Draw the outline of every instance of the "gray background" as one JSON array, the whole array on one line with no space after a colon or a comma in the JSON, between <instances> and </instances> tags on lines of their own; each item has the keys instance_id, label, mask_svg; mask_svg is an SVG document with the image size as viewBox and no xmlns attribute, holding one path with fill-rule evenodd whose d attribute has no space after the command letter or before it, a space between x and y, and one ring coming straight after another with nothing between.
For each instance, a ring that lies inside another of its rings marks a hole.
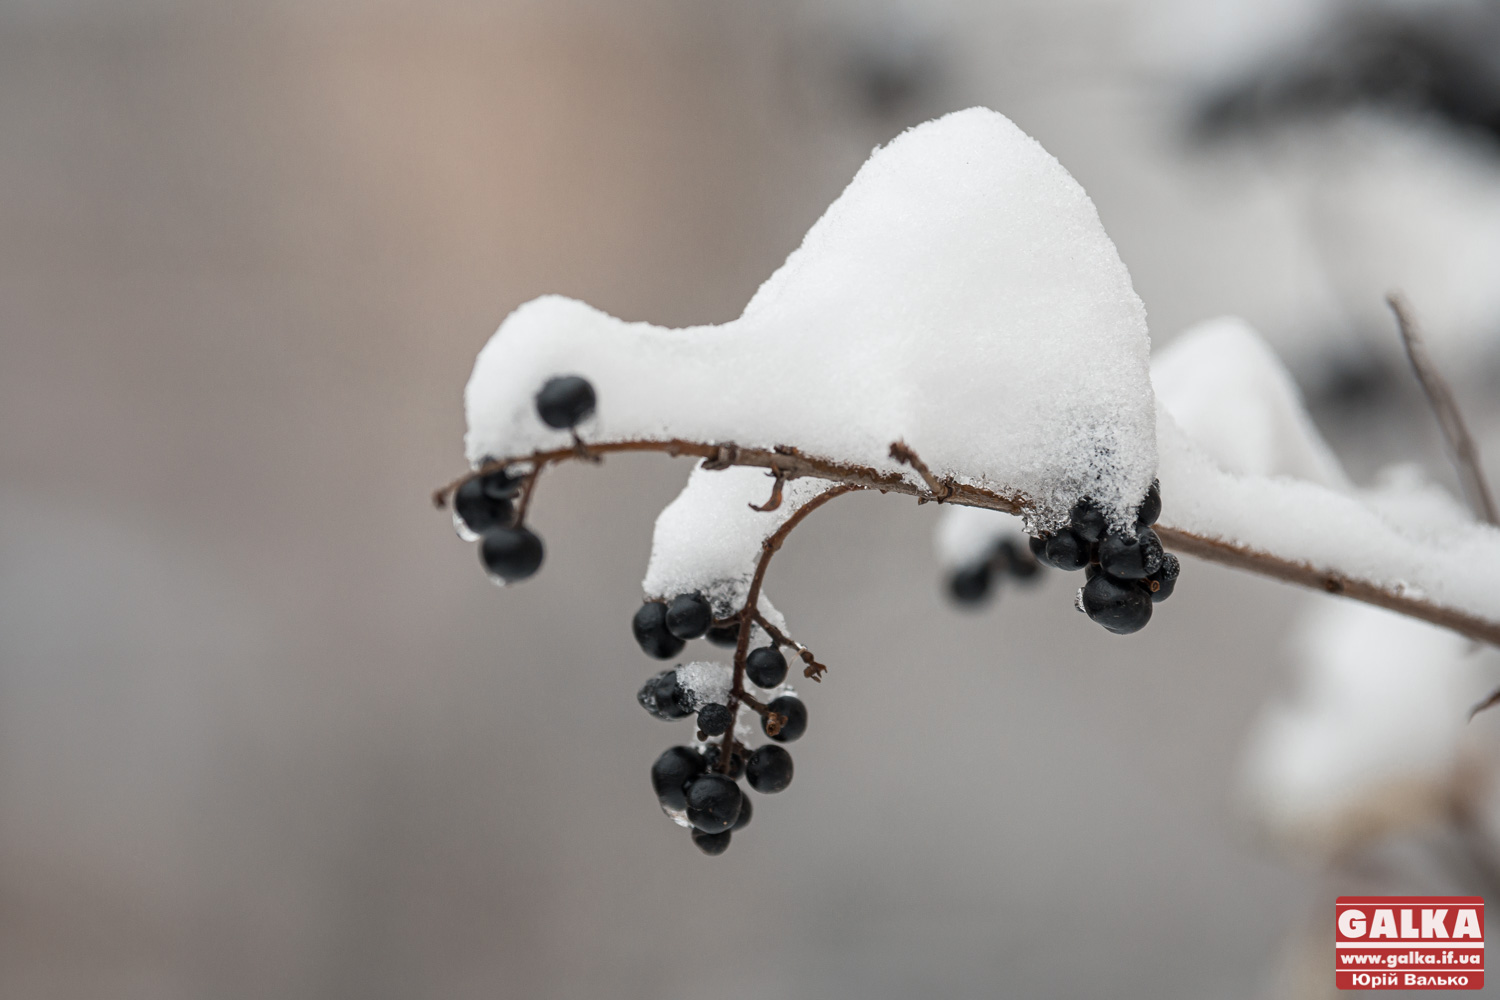
<instances>
[{"instance_id":1,"label":"gray background","mask_svg":"<svg viewBox=\"0 0 1500 1000\"><path fill-rule=\"evenodd\" d=\"M1186 323L1231 310L1279 324L1296 280L1245 188L1255 163L1190 148L1178 135L1181 94L1128 45L1140 4L1021 1L930 10L789 3L99 3L0 3L0 996L49 998L888 997L1262 996L1296 923L1331 909L1332 887L1254 845L1231 800L1238 746L1257 708L1287 677L1280 637L1304 596L1196 562L1145 634L1119 640L1082 620L1061 577L974 616L944 606L929 548L935 510L893 498L851 497L814 516L776 561L769 592L832 672L808 694L813 725L796 750L797 780L720 859L705 859L659 814L645 776L653 755L687 734L643 716L632 695L651 669L628 636L656 513L681 487L687 466L650 456L562 470L543 482L533 517L550 550L539 579L500 593L426 496L461 469L461 391L475 352L509 309L542 292L561 291L628 318L683 325L731 318L878 143L932 114L981 102L1006 112L1056 154L1091 191L1164 340ZM1328 421L1358 475L1390 458L1424 457L1446 475L1430 423L1401 390L1372 411Z\"/></svg>"}]
</instances>

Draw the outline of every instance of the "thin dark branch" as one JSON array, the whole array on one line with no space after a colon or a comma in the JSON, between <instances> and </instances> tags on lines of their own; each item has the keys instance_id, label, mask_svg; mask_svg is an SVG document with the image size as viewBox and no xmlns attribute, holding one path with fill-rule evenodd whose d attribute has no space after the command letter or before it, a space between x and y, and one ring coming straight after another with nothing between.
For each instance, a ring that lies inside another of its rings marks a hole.
<instances>
[{"instance_id":1,"label":"thin dark branch","mask_svg":"<svg viewBox=\"0 0 1500 1000\"><path fill-rule=\"evenodd\" d=\"M749 504L750 509L759 512L770 512L779 508L783 499L783 490L785 478L780 472L773 472L774 480L770 497L763 505Z\"/></svg>"},{"instance_id":2,"label":"thin dark branch","mask_svg":"<svg viewBox=\"0 0 1500 1000\"><path fill-rule=\"evenodd\" d=\"M753 615L753 620L763 628L776 644L793 648L806 665L803 676L821 684L821 675L828 670L827 666L817 661L811 650L779 630L757 610Z\"/></svg>"},{"instance_id":3,"label":"thin dark branch","mask_svg":"<svg viewBox=\"0 0 1500 1000\"><path fill-rule=\"evenodd\" d=\"M726 774L730 771L735 728L739 706L747 697L744 687L746 663L752 626L757 615L757 606L765 575L771 559L794 528L814 510L836 497L863 487L846 483L837 485L813 497L795 512L772 534L762 542L761 553L739 616L741 625L737 640L733 666L732 685L727 704L730 716L730 725L721 741L719 769ZM772 724L779 730L781 717L774 712L766 716L769 730Z\"/></svg>"},{"instance_id":4,"label":"thin dark branch","mask_svg":"<svg viewBox=\"0 0 1500 1000\"><path fill-rule=\"evenodd\" d=\"M1493 691L1484 699L1472 706L1468 714L1468 721L1472 722L1475 717L1481 712L1485 711L1493 707L1500 702L1500 688Z\"/></svg>"},{"instance_id":5,"label":"thin dark branch","mask_svg":"<svg viewBox=\"0 0 1500 1000\"><path fill-rule=\"evenodd\" d=\"M1481 642L1500 646L1500 622L1430 602L1405 592L1385 588L1254 549L1158 524L1154 530L1169 549L1268 577L1366 602L1450 629ZM590 445L595 454L623 452L660 452L675 456L688 455L781 472L788 479L815 477L842 484L851 489L871 489L933 499L927 483L917 485L898 473L806 456L794 448L779 447L773 450L741 448L730 445L696 443L676 439L663 441L632 441ZM513 465L526 465L537 471L546 465L575 458L574 450L567 448L489 462L435 492L433 499L442 508L453 491L469 479ZM948 484L952 490L946 502L1016 514L1023 513L1027 506L1026 498L1006 496L969 484Z\"/></svg>"},{"instance_id":6,"label":"thin dark branch","mask_svg":"<svg viewBox=\"0 0 1500 1000\"><path fill-rule=\"evenodd\" d=\"M1171 528L1159 523L1153 527L1164 546L1172 550L1291 583L1364 602L1450 629L1478 641L1500 646L1500 623L1379 586L1245 547Z\"/></svg>"},{"instance_id":7,"label":"thin dark branch","mask_svg":"<svg viewBox=\"0 0 1500 1000\"><path fill-rule=\"evenodd\" d=\"M525 478L522 486L521 495L515 511L513 524L517 527L523 526L541 471L541 466L536 466Z\"/></svg>"},{"instance_id":8,"label":"thin dark branch","mask_svg":"<svg viewBox=\"0 0 1500 1000\"><path fill-rule=\"evenodd\" d=\"M704 469L723 469L732 466L762 467L779 473L787 480L811 477L849 484L862 488L929 498L930 487L916 485L899 472L887 472L856 464L838 462L807 455L792 446L778 446L771 450L739 447L732 442L709 444L678 439L594 443L588 446L593 455L632 452L660 452L676 457L689 455L705 458ZM536 452L529 455L489 461L434 491L432 498L435 506L442 508L456 489L472 478L503 469L511 465L527 465L535 468L577 458L573 447ZM1023 497L1008 497L977 487L949 487L968 498L969 504L1014 514L1020 514L1027 504Z\"/></svg>"},{"instance_id":9,"label":"thin dark branch","mask_svg":"<svg viewBox=\"0 0 1500 1000\"><path fill-rule=\"evenodd\" d=\"M937 503L941 503L948 499L954 492L953 484L939 479L919 456L903 441L892 442L889 450L890 458L911 467L923 478ZM919 498L919 502L925 502L926 498Z\"/></svg>"},{"instance_id":10,"label":"thin dark branch","mask_svg":"<svg viewBox=\"0 0 1500 1000\"><path fill-rule=\"evenodd\" d=\"M1477 516L1492 525L1500 525L1500 514L1482 468L1479 452L1469 432L1454 394L1428 354L1413 312L1403 295L1398 292L1387 295L1387 302L1395 316L1407 357L1439 424L1456 466L1463 487Z\"/></svg>"}]
</instances>

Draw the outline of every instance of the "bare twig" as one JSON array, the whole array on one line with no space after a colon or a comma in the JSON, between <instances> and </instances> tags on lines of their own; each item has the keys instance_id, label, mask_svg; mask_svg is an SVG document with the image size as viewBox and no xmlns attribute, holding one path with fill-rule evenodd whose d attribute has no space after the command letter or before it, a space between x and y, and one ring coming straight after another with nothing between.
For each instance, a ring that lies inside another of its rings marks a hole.
<instances>
[{"instance_id":1,"label":"bare twig","mask_svg":"<svg viewBox=\"0 0 1500 1000\"><path fill-rule=\"evenodd\" d=\"M1500 646L1500 622L1434 603L1407 592L1382 587L1244 546L1157 524L1154 530L1169 549L1279 580L1363 601L1450 629L1481 642ZM912 483L903 474L808 456L793 448L779 446L774 450L741 448L728 444L707 444L674 439L662 441L629 441L590 445L595 454L626 452L660 452L675 456L692 455L736 465L765 468L781 472L786 479L814 477L841 484L850 489L870 489L932 499L929 485ZM537 472L546 465L575 458L572 448L567 448L490 462L434 492L435 505L443 507L451 493L469 479L513 465L528 465ZM1026 511L1029 502L1022 496L1006 496L974 485L947 484L951 491L945 502L1017 514Z\"/></svg>"},{"instance_id":2,"label":"bare twig","mask_svg":"<svg viewBox=\"0 0 1500 1000\"><path fill-rule=\"evenodd\" d=\"M922 478L933 495L931 499L941 504L954 493L954 484L938 479L922 459L903 441L898 440L890 445L889 453L891 458L914 469ZM919 502L925 502L930 498L919 497Z\"/></svg>"},{"instance_id":3,"label":"bare twig","mask_svg":"<svg viewBox=\"0 0 1500 1000\"><path fill-rule=\"evenodd\" d=\"M846 483L833 486L809 500L786 520L776 531L762 542L761 553L739 616L741 623L734 659L731 691L727 703L730 716L730 724L721 741L719 768L724 774L730 772L738 707L742 702L750 704L743 686L752 625L757 615L756 610L765 575L771 559L794 528L814 510L836 497L862 488L856 485ZM784 720L777 712L766 715L768 734L773 724L778 732Z\"/></svg>"},{"instance_id":4,"label":"bare twig","mask_svg":"<svg viewBox=\"0 0 1500 1000\"><path fill-rule=\"evenodd\" d=\"M1500 703L1500 688L1491 693L1484 699L1472 706L1468 714L1468 721L1472 722L1475 717L1480 713L1489 709Z\"/></svg>"},{"instance_id":5,"label":"bare twig","mask_svg":"<svg viewBox=\"0 0 1500 1000\"><path fill-rule=\"evenodd\" d=\"M1500 515L1483 471L1478 450L1470 434L1454 395L1428 354L1411 306L1400 292L1387 295L1387 302L1395 316L1408 359L1439 424L1454 461L1464 489L1477 516L1492 525L1500 525Z\"/></svg>"},{"instance_id":6,"label":"bare twig","mask_svg":"<svg viewBox=\"0 0 1500 1000\"><path fill-rule=\"evenodd\" d=\"M514 526L519 527L523 526L542 468L538 466L525 476L522 486L521 493L515 512L513 522Z\"/></svg>"},{"instance_id":7,"label":"bare twig","mask_svg":"<svg viewBox=\"0 0 1500 1000\"><path fill-rule=\"evenodd\" d=\"M574 455L580 459L596 463L602 462L602 457L594 453L582 439L576 429L570 429L570 433L574 446Z\"/></svg>"},{"instance_id":8,"label":"bare twig","mask_svg":"<svg viewBox=\"0 0 1500 1000\"><path fill-rule=\"evenodd\" d=\"M753 614L753 621L762 627L777 645L787 646L795 650L805 665L803 676L821 684L821 675L829 670L827 666L817 661L811 650L782 632L757 610Z\"/></svg>"},{"instance_id":9,"label":"bare twig","mask_svg":"<svg viewBox=\"0 0 1500 1000\"><path fill-rule=\"evenodd\" d=\"M780 472L772 472L774 480L770 497L763 505L749 504L750 509L759 512L769 512L778 509L782 503L785 478Z\"/></svg>"},{"instance_id":10,"label":"bare twig","mask_svg":"<svg viewBox=\"0 0 1500 1000\"><path fill-rule=\"evenodd\" d=\"M1196 535L1157 523L1153 529L1167 548L1232 567L1378 606L1450 629L1478 641L1500 646L1500 623L1427 601L1403 592L1391 590L1302 563L1292 561L1242 546Z\"/></svg>"}]
</instances>

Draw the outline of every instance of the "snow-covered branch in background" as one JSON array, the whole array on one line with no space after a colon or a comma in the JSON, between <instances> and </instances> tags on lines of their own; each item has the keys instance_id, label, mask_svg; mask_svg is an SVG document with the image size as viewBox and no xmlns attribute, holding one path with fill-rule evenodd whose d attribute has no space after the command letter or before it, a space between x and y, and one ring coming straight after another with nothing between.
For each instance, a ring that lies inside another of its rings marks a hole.
<instances>
[{"instance_id":1,"label":"snow-covered branch in background","mask_svg":"<svg viewBox=\"0 0 1500 1000\"><path fill-rule=\"evenodd\" d=\"M635 634L645 652L666 659L700 636L735 647L733 666L715 671L696 663L651 678L640 702L663 719L697 715L696 744L667 751L652 774L665 809L694 827L694 840L708 853L721 852L749 809L735 782L742 768L752 788L775 792L791 780L791 760L780 746L806 728L806 707L784 684L788 648L815 680L824 668L795 640L761 591L770 558L803 516L845 491L871 490L1019 515L1033 553L1054 567L1089 570L1078 605L1111 631L1136 632L1175 585L1178 564L1167 547L1383 605L1492 641L1500 641L1500 599L1485 573L1500 553L1500 531L1474 524L1433 488L1404 481L1372 491L1352 490L1306 417L1289 379L1251 331L1225 322L1198 332L1151 367L1144 309L1090 199L1057 161L1000 114L973 108L912 129L875 154L736 321L680 331L615 319L576 301L548 296L518 308L480 353L466 393L468 459L475 471L437 495L452 498L462 534L479 537L484 565L501 580L525 579L541 565L542 543L520 522L538 474L556 462L645 449L700 458L684 492L659 519ZM982 527L949 531L949 565L963 564L963 537L1022 577L1036 568L1026 550ZM741 706L751 708L774 743L751 752Z\"/></svg>"}]
</instances>

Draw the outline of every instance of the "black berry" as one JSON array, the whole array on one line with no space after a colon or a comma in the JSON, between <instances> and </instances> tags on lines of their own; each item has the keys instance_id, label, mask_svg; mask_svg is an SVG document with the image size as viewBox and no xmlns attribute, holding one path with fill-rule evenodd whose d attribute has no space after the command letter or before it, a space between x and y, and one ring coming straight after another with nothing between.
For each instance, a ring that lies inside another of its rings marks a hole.
<instances>
[{"instance_id":1,"label":"black berry","mask_svg":"<svg viewBox=\"0 0 1500 1000\"><path fill-rule=\"evenodd\" d=\"M685 647L685 641L673 635L667 630L665 621L667 609L663 603L649 602L642 605L635 614L632 621L632 631L639 646L647 655L659 659L668 659L678 654Z\"/></svg>"},{"instance_id":2,"label":"black berry","mask_svg":"<svg viewBox=\"0 0 1500 1000\"><path fill-rule=\"evenodd\" d=\"M1108 529L1108 523L1102 511L1092 500L1084 499L1076 503L1070 514L1071 527L1083 541L1092 544L1100 542Z\"/></svg>"},{"instance_id":3,"label":"black berry","mask_svg":"<svg viewBox=\"0 0 1500 1000\"><path fill-rule=\"evenodd\" d=\"M665 721L679 719L692 714L691 696L678 682L676 668L659 673L646 681L638 693L637 702L652 716Z\"/></svg>"},{"instance_id":4,"label":"black berry","mask_svg":"<svg viewBox=\"0 0 1500 1000\"><path fill-rule=\"evenodd\" d=\"M730 756L730 769L727 773L730 778L737 780L743 776L746 760L745 749L737 744ZM705 759L707 763L707 771L719 771L719 766L721 747L717 744L709 746L705 751Z\"/></svg>"},{"instance_id":5,"label":"black berry","mask_svg":"<svg viewBox=\"0 0 1500 1000\"><path fill-rule=\"evenodd\" d=\"M1118 634L1130 634L1143 628L1151 618L1152 602L1146 589L1137 582L1114 580L1107 572L1102 572L1087 581L1082 590L1081 601L1083 609L1093 621Z\"/></svg>"},{"instance_id":6,"label":"black berry","mask_svg":"<svg viewBox=\"0 0 1500 1000\"><path fill-rule=\"evenodd\" d=\"M731 841L731 832L727 830L719 833L707 833L701 830L693 829L690 834L693 842L705 855L716 856L722 854L728 849Z\"/></svg>"},{"instance_id":7,"label":"black berry","mask_svg":"<svg viewBox=\"0 0 1500 1000\"><path fill-rule=\"evenodd\" d=\"M788 668L785 657L776 646L766 646L750 651L746 660L746 674L753 683L762 688L773 688L782 683L786 676Z\"/></svg>"},{"instance_id":8,"label":"black berry","mask_svg":"<svg viewBox=\"0 0 1500 1000\"><path fill-rule=\"evenodd\" d=\"M1152 601L1158 603L1166 600L1172 594L1180 572L1180 562L1174 554L1166 553L1163 557L1161 567L1145 581L1150 589L1150 597Z\"/></svg>"},{"instance_id":9,"label":"black berry","mask_svg":"<svg viewBox=\"0 0 1500 1000\"><path fill-rule=\"evenodd\" d=\"M731 713L726 706L715 703L708 703L699 708L697 721L699 728L705 735L712 736L721 735L728 730L731 723Z\"/></svg>"},{"instance_id":10,"label":"black berry","mask_svg":"<svg viewBox=\"0 0 1500 1000\"><path fill-rule=\"evenodd\" d=\"M776 735L767 734L772 739L782 743L794 741L805 733L807 725L807 711L803 702L795 696L783 695L770 702L768 706L770 710L786 719ZM763 731L766 726L766 719L762 718Z\"/></svg>"},{"instance_id":11,"label":"black berry","mask_svg":"<svg viewBox=\"0 0 1500 1000\"><path fill-rule=\"evenodd\" d=\"M688 819L694 827L706 833L720 833L730 830L738 817L743 795L736 782L723 774L705 773L691 780L686 786L685 795Z\"/></svg>"},{"instance_id":12,"label":"black berry","mask_svg":"<svg viewBox=\"0 0 1500 1000\"><path fill-rule=\"evenodd\" d=\"M673 635L682 640L696 639L706 634L713 621L712 608L706 599L697 593L680 595L673 600L667 608L665 623L667 630Z\"/></svg>"},{"instance_id":13,"label":"black berry","mask_svg":"<svg viewBox=\"0 0 1500 1000\"><path fill-rule=\"evenodd\" d=\"M1099 561L1105 573L1121 580L1140 580L1148 577L1160 568L1164 554L1159 538L1151 528L1140 528L1134 537L1111 533L1099 545Z\"/></svg>"},{"instance_id":14,"label":"black berry","mask_svg":"<svg viewBox=\"0 0 1500 1000\"><path fill-rule=\"evenodd\" d=\"M574 427L594 412L596 401L595 393L591 384L579 375L551 377L536 395L536 410L545 424L556 429L566 429Z\"/></svg>"},{"instance_id":15,"label":"black berry","mask_svg":"<svg viewBox=\"0 0 1500 1000\"><path fill-rule=\"evenodd\" d=\"M663 806L675 810L686 810L684 785L704 772L706 763L702 755L690 747L675 746L662 753L651 767L651 779L654 790Z\"/></svg>"},{"instance_id":16,"label":"black berry","mask_svg":"<svg viewBox=\"0 0 1500 1000\"><path fill-rule=\"evenodd\" d=\"M526 528L496 526L484 532L481 539L480 552L483 565L491 572L507 582L514 582L526 579L535 573L543 562L543 547L540 537Z\"/></svg>"},{"instance_id":17,"label":"black berry","mask_svg":"<svg viewBox=\"0 0 1500 1000\"><path fill-rule=\"evenodd\" d=\"M1008 574L1022 582L1033 582L1038 576L1042 567L1039 562L1029 551L1023 551L1010 538L1001 541L997 549L996 559Z\"/></svg>"},{"instance_id":18,"label":"black berry","mask_svg":"<svg viewBox=\"0 0 1500 1000\"><path fill-rule=\"evenodd\" d=\"M1033 555L1041 565L1052 566L1046 555L1046 544L1047 538L1042 536L1030 536L1028 539L1028 545L1030 550Z\"/></svg>"},{"instance_id":19,"label":"black berry","mask_svg":"<svg viewBox=\"0 0 1500 1000\"><path fill-rule=\"evenodd\" d=\"M740 628L740 623L736 621L729 625L711 627L704 636L712 644L724 648L733 648L737 646Z\"/></svg>"},{"instance_id":20,"label":"black berry","mask_svg":"<svg viewBox=\"0 0 1500 1000\"><path fill-rule=\"evenodd\" d=\"M1069 571L1081 569L1090 563L1089 543L1071 528L1063 528L1045 540L1045 549L1047 562L1058 569Z\"/></svg>"},{"instance_id":21,"label":"black berry","mask_svg":"<svg viewBox=\"0 0 1500 1000\"><path fill-rule=\"evenodd\" d=\"M977 605L985 600L989 595L991 580L991 566L987 562L956 570L948 578L947 585L949 594L955 602L965 605Z\"/></svg>"},{"instance_id":22,"label":"black berry","mask_svg":"<svg viewBox=\"0 0 1500 1000\"><path fill-rule=\"evenodd\" d=\"M753 815L752 800L747 796L742 796L740 814L731 830L738 831L749 825Z\"/></svg>"},{"instance_id":23,"label":"black berry","mask_svg":"<svg viewBox=\"0 0 1500 1000\"><path fill-rule=\"evenodd\" d=\"M1154 480L1147 494L1137 509L1136 520L1139 526L1152 526L1158 519L1161 512L1161 500L1158 480Z\"/></svg>"},{"instance_id":24,"label":"black berry","mask_svg":"<svg viewBox=\"0 0 1500 1000\"><path fill-rule=\"evenodd\" d=\"M791 783L793 776L793 763L791 755L782 747L774 744L769 744L759 748L750 755L746 765L746 780L754 790L766 794L778 792L784 789Z\"/></svg>"},{"instance_id":25,"label":"black berry","mask_svg":"<svg viewBox=\"0 0 1500 1000\"><path fill-rule=\"evenodd\" d=\"M485 476L465 481L454 494L453 501L454 510L467 528L476 534L480 534L492 527L510 524L515 509L509 499L492 495L485 490Z\"/></svg>"}]
</instances>

